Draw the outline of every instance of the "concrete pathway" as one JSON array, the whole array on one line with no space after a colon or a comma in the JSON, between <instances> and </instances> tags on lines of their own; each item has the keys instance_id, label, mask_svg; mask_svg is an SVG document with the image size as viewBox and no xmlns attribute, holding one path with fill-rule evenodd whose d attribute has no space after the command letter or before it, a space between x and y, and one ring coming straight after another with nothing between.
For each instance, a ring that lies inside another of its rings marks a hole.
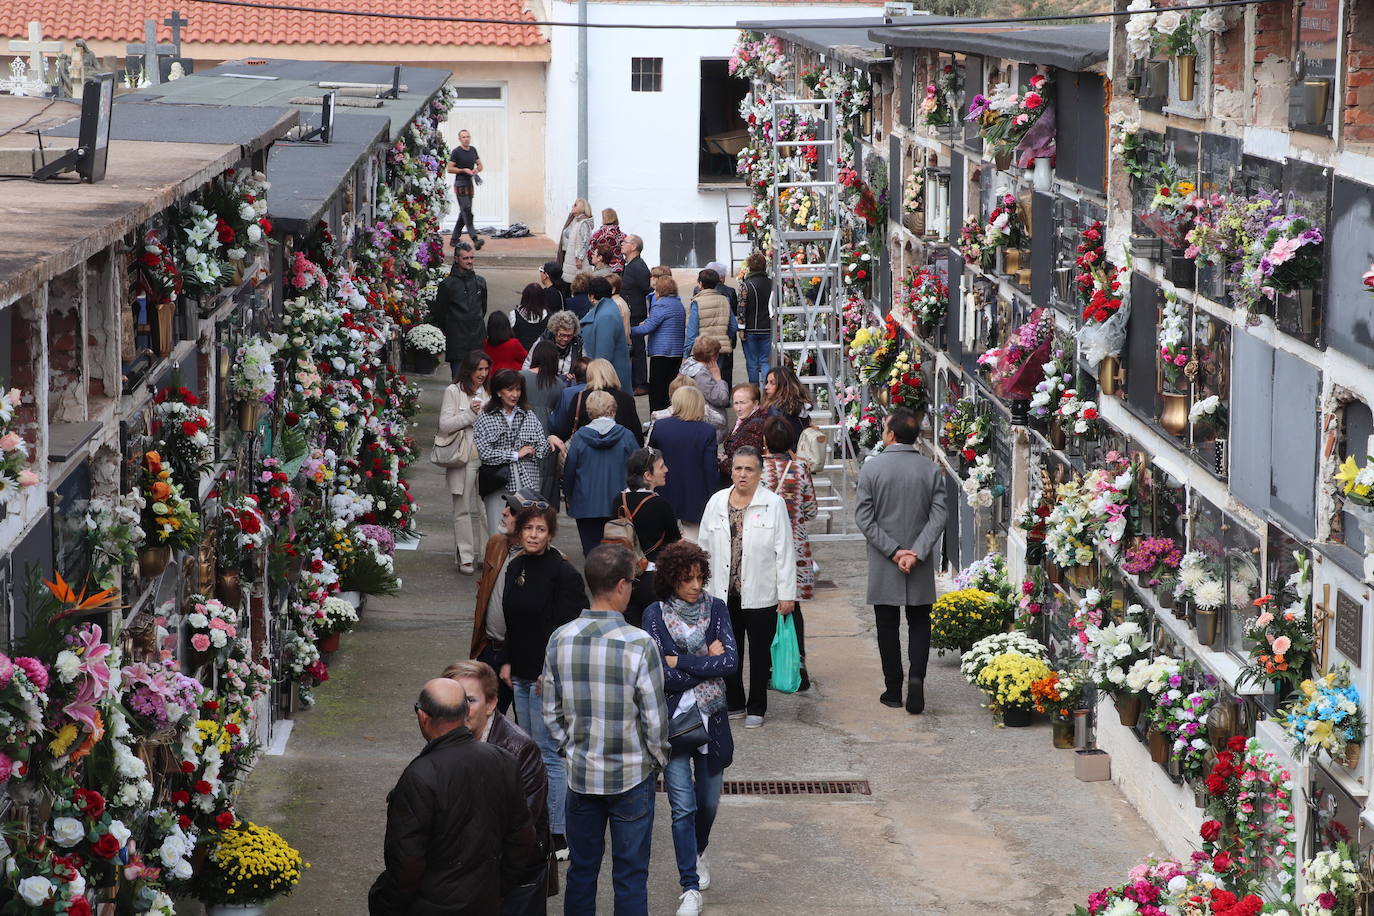
<instances>
[{"instance_id":1,"label":"concrete pathway","mask_svg":"<svg viewBox=\"0 0 1374 916\"><path fill-rule=\"evenodd\" d=\"M802 913L1061 916L1102 885L1122 881L1130 867L1162 846L1110 783L1080 783L1072 776L1072 752L1053 750L1046 723L1027 729L998 729L980 704L981 694L963 682L954 656L933 660L928 682L929 712L916 718L876 703L881 686L870 611L862 606L864 555L860 543L827 542L816 545L822 578L837 583L805 607L813 690L796 696L772 694L766 727L736 734L738 754L727 778L858 778L870 781L872 796L724 798L711 845L714 887L705 894L709 913L760 916ZM313 864L295 894L272 905L275 916L366 913L366 891L380 869L386 793L422 744L411 709L421 684L454 659L466 657L475 581L456 573L441 471L422 461L412 473L424 537L420 550L397 555L404 588L399 597L370 601L358 630L344 640L314 709L300 713L285 756L263 758L239 803L242 814L278 828ZM649 889L652 914L673 914L678 892L666 798L659 795ZM423 444L431 435L443 382L426 379L425 408L416 434ZM563 551L580 562L575 530L569 523L557 539ZM609 860L603 875L603 912L610 913Z\"/></svg>"}]
</instances>

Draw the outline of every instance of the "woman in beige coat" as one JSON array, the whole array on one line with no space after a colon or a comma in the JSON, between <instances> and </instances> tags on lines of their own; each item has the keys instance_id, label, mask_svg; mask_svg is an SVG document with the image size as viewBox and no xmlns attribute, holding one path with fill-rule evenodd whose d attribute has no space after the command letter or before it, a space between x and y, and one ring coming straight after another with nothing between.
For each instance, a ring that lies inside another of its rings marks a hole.
<instances>
[{"instance_id":1,"label":"woman in beige coat","mask_svg":"<svg viewBox=\"0 0 1374 916\"><path fill-rule=\"evenodd\" d=\"M461 574L473 575L476 559L474 544L484 544L487 536L483 504L478 491L477 477L481 461L472 438L472 427L488 398L485 385L491 366L490 358L480 350L472 350L466 357L453 383L445 390L439 420L439 433L443 436L458 435L460 444L458 454L466 459L465 464L446 469L446 479L453 501L452 508L457 560Z\"/></svg>"}]
</instances>

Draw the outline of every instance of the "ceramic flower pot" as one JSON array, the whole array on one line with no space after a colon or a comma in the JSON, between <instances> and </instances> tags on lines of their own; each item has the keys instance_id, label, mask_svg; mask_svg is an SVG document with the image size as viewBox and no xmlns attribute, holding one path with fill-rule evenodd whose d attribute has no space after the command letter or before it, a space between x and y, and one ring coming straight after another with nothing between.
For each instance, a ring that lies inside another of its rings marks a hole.
<instances>
[{"instance_id":1,"label":"ceramic flower pot","mask_svg":"<svg viewBox=\"0 0 1374 916\"><path fill-rule=\"evenodd\" d=\"M1177 93L1180 101L1189 102L1193 100L1194 96L1196 76L1196 57L1192 55L1179 55L1174 58L1177 70Z\"/></svg>"},{"instance_id":2,"label":"ceramic flower pot","mask_svg":"<svg viewBox=\"0 0 1374 916\"><path fill-rule=\"evenodd\" d=\"M1187 430L1189 407L1187 394L1167 392L1162 395L1164 403L1159 416L1160 425L1168 433L1175 436L1180 436Z\"/></svg>"},{"instance_id":3,"label":"ceramic flower pot","mask_svg":"<svg viewBox=\"0 0 1374 916\"><path fill-rule=\"evenodd\" d=\"M1103 358L1098 367L1098 385L1100 394L1104 396L1116 396L1119 389L1120 362L1117 356L1108 356Z\"/></svg>"},{"instance_id":4,"label":"ceramic flower pot","mask_svg":"<svg viewBox=\"0 0 1374 916\"><path fill-rule=\"evenodd\" d=\"M1053 746L1057 749L1072 749L1076 746L1075 737L1075 726L1074 719L1070 717L1055 716L1052 720L1052 736Z\"/></svg>"},{"instance_id":5,"label":"ceramic flower pot","mask_svg":"<svg viewBox=\"0 0 1374 916\"><path fill-rule=\"evenodd\" d=\"M160 575L169 565L171 558L171 546L165 546L144 547L139 550L138 555L139 575L144 578L151 578Z\"/></svg>"},{"instance_id":6,"label":"ceramic flower pot","mask_svg":"<svg viewBox=\"0 0 1374 916\"><path fill-rule=\"evenodd\" d=\"M1004 727L1013 728L1028 727L1031 723L1031 709L1023 707L1007 707L1002 710L1003 723Z\"/></svg>"},{"instance_id":7,"label":"ceramic flower pot","mask_svg":"<svg viewBox=\"0 0 1374 916\"><path fill-rule=\"evenodd\" d=\"M1202 645L1210 647L1217 641L1219 629L1219 612L1215 609L1195 608L1195 626L1198 639Z\"/></svg>"},{"instance_id":8,"label":"ceramic flower pot","mask_svg":"<svg viewBox=\"0 0 1374 916\"><path fill-rule=\"evenodd\" d=\"M1348 769L1354 770L1359 768L1362 749L1362 743L1351 742L1346 745L1344 753L1339 761L1342 765Z\"/></svg>"},{"instance_id":9,"label":"ceramic flower pot","mask_svg":"<svg viewBox=\"0 0 1374 916\"><path fill-rule=\"evenodd\" d=\"M318 645L320 651L330 653L339 651L341 640L341 634L336 633L325 637L319 640Z\"/></svg>"},{"instance_id":10,"label":"ceramic flower pot","mask_svg":"<svg viewBox=\"0 0 1374 916\"><path fill-rule=\"evenodd\" d=\"M239 404L238 409L239 428L243 432L251 432L256 428L262 403L254 401L244 401Z\"/></svg>"},{"instance_id":11,"label":"ceramic flower pot","mask_svg":"<svg viewBox=\"0 0 1374 916\"><path fill-rule=\"evenodd\" d=\"M1143 707L1143 698L1138 694L1121 692L1113 695L1117 708L1120 725L1133 729L1138 723Z\"/></svg>"},{"instance_id":12,"label":"ceramic flower pot","mask_svg":"<svg viewBox=\"0 0 1374 916\"><path fill-rule=\"evenodd\" d=\"M1169 739L1166 733L1155 728L1151 727L1147 733L1147 742L1152 762L1162 765L1167 764L1169 759Z\"/></svg>"}]
</instances>

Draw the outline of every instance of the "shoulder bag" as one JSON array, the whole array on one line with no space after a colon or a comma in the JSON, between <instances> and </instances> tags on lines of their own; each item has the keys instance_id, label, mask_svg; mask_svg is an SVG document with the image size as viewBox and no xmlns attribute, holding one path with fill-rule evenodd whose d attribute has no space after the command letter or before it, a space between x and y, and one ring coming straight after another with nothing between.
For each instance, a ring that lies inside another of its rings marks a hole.
<instances>
[{"instance_id":1,"label":"shoulder bag","mask_svg":"<svg viewBox=\"0 0 1374 916\"><path fill-rule=\"evenodd\" d=\"M810 425L802 430L797 442L796 451L799 459L806 465L808 470L814 473L823 469L826 461L826 445L829 438L814 425Z\"/></svg>"},{"instance_id":2,"label":"shoulder bag","mask_svg":"<svg viewBox=\"0 0 1374 916\"><path fill-rule=\"evenodd\" d=\"M463 435L464 430L459 430L448 436L439 433L434 436L433 443L429 456L431 463L444 468L457 468L465 466L468 460L464 447L465 439ZM470 444L471 440L468 436L466 442Z\"/></svg>"},{"instance_id":3,"label":"shoulder bag","mask_svg":"<svg viewBox=\"0 0 1374 916\"><path fill-rule=\"evenodd\" d=\"M695 699L694 691L689 689L680 696L677 708L670 720L668 730L668 737L673 755L693 753L701 745L709 743L709 733Z\"/></svg>"}]
</instances>

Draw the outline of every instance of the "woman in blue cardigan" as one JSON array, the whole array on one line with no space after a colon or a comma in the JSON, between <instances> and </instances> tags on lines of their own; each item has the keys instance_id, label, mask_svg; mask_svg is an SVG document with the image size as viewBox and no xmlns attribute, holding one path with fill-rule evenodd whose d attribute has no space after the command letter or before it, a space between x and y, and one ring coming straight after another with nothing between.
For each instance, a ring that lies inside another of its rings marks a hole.
<instances>
[{"instance_id":1,"label":"woman in blue cardigan","mask_svg":"<svg viewBox=\"0 0 1374 916\"><path fill-rule=\"evenodd\" d=\"M656 642L663 657L665 689L669 717L693 703L707 725L708 742L690 751L674 751L663 774L672 814L672 832L682 891L680 912L701 912L701 891L710 886L710 874L705 855L722 788L725 769L732 763L734 747L725 702L724 677L739 669L738 651L725 601L705 592L710 566L708 554L693 542L679 541L662 548L656 562L655 589L661 600L645 609L642 626Z\"/></svg>"},{"instance_id":2,"label":"woman in blue cardigan","mask_svg":"<svg viewBox=\"0 0 1374 916\"><path fill-rule=\"evenodd\" d=\"M682 364L686 314L679 292L678 285L670 274L653 278L654 298L647 318L630 331L632 337L647 336L649 402L651 411L664 409L669 405L668 388Z\"/></svg>"}]
</instances>

